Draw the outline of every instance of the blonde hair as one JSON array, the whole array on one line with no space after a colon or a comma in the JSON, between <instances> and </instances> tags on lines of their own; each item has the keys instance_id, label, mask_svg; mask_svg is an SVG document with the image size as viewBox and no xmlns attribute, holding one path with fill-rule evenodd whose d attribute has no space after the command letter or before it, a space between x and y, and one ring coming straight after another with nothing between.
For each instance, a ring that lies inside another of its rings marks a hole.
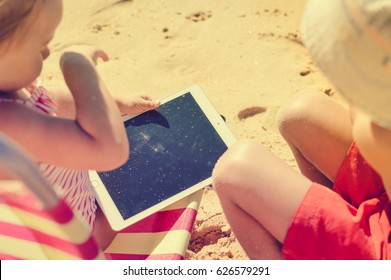
<instances>
[{"instance_id":1,"label":"blonde hair","mask_svg":"<svg viewBox=\"0 0 391 280\"><path fill-rule=\"evenodd\" d=\"M25 22L26 20L38 4L44 2L44 0L0 0L0 45L6 40L12 37Z\"/></svg>"}]
</instances>

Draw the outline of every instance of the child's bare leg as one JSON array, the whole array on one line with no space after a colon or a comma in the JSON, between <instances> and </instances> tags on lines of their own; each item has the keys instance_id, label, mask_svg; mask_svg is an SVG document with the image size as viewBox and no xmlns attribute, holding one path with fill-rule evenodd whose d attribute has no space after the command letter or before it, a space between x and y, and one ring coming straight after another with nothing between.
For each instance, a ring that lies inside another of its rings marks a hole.
<instances>
[{"instance_id":1,"label":"child's bare leg","mask_svg":"<svg viewBox=\"0 0 391 280\"><path fill-rule=\"evenodd\" d=\"M113 230L112 229L107 220L99 206L96 212L96 216L94 226L94 232L93 230L94 237L99 247L103 250L105 250L111 243L115 237L117 233Z\"/></svg>"},{"instance_id":2,"label":"child's bare leg","mask_svg":"<svg viewBox=\"0 0 391 280\"><path fill-rule=\"evenodd\" d=\"M331 187L333 182L344 159L347 151L352 141L350 116L349 112L329 97L322 93L317 91L306 91L298 95L280 111L279 124L280 132L289 145L300 169L302 173L311 180L327 186Z\"/></svg>"},{"instance_id":3,"label":"child's bare leg","mask_svg":"<svg viewBox=\"0 0 391 280\"><path fill-rule=\"evenodd\" d=\"M294 170L269 151L264 148L256 141L247 140L238 142L221 157L215 167L213 174L213 185L220 199L225 214L236 236L250 258L255 259L282 259L281 248L292 219L304 196L311 185L311 181L301 174Z\"/></svg>"}]
</instances>

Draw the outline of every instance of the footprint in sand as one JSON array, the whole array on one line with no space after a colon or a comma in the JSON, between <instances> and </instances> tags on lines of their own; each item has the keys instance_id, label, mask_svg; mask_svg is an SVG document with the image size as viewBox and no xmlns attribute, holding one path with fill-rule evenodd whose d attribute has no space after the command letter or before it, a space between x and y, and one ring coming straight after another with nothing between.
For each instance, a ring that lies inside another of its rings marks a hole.
<instances>
[{"instance_id":1,"label":"footprint in sand","mask_svg":"<svg viewBox=\"0 0 391 280\"><path fill-rule=\"evenodd\" d=\"M94 24L96 25L92 26L91 31L94 33L99 33L107 29L110 25L108 24Z\"/></svg>"},{"instance_id":2,"label":"footprint in sand","mask_svg":"<svg viewBox=\"0 0 391 280\"><path fill-rule=\"evenodd\" d=\"M310 74L311 72L312 74L312 70L311 69L307 69L299 72L300 76L306 76Z\"/></svg>"},{"instance_id":3,"label":"footprint in sand","mask_svg":"<svg viewBox=\"0 0 391 280\"><path fill-rule=\"evenodd\" d=\"M218 243L219 239L224 238L230 237L232 233L231 229L227 230L223 229L219 226L215 225L211 226L209 226L204 228L200 231L199 232L193 231L192 235L192 239L189 242L188 250L193 251L191 252L197 253L202 250L203 247L206 246Z\"/></svg>"},{"instance_id":4,"label":"footprint in sand","mask_svg":"<svg viewBox=\"0 0 391 280\"><path fill-rule=\"evenodd\" d=\"M212 15L211 11L198 11L200 12L193 13L186 17L186 19L196 22L204 21L212 17Z\"/></svg>"},{"instance_id":5,"label":"footprint in sand","mask_svg":"<svg viewBox=\"0 0 391 280\"><path fill-rule=\"evenodd\" d=\"M276 9L271 10L267 9L264 9L263 11L264 13L269 15L270 16L278 16L282 15L286 17L288 16L288 13L280 10L276 8ZM256 15L260 15L262 14L258 11L257 13L256 11Z\"/></svg>"},{"instance_id":6,"label":"footprint in sand","mask_svg":"<svg viewBox=\"0 0 391 280\"><path fill-rule=\"evenodd\" d=\"M116 30L109 24L94 24L90 29L92 33L110 32L113 32L114 35L120 35L121 33L120 31Z\"/></svg>"},{"instance_id":7,"label":"footprint in sand","mask_svg":"<svg viewBox=\"0 0 391 280\"><path fill-rule=\"evenodd\" d=\"M301 38L300 37L297 33L289 32L284 38L300 45L304 46L304 45Z\"/></svg>"},{"instance_id":8,"label":"footprint in sand","mask_svg":"<svg viewBox=\"0 0 391 280\"><path fill-rule=\"evenodd\" d=\"M336 93L333 89L329 88L330 89L325 89L324 92L326 95L331 96L332 96Z\"/></svg>"},{"instance_id":9,"label":"footprint in sand","mask_svg":"<svg viewBox=\"0 0 391 280\"><path fill-rule=\"evenodd\" d=\"M239 120L243 120L261 113L263 113L268 110L267 109L266 107L259 107L255 106L253 107L249 107L244 109L240 111L237 115L239 119Z\"/></svg>"}]
</instances>

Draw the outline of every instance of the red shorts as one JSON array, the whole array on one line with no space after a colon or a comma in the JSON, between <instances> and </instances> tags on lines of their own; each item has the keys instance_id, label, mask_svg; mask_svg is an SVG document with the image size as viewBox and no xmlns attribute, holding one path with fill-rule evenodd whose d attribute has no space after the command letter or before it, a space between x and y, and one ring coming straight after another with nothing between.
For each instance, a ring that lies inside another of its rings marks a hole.
<instances>
[{"instance_id":1,"label":"red shorts","mask_svg":"<svg viewBox=\"0 0 391 280\"><path fill-rule=\"evenodd\" d=\"M293 219L285 239L282 251L283 255L286 259L384 259L391 259L391 204L385 192L384 186L380 177L368 164L359 153L354 143L350 149L339 171L332 190L314 182L303 200Z\"/></svg>"}]
</instances>

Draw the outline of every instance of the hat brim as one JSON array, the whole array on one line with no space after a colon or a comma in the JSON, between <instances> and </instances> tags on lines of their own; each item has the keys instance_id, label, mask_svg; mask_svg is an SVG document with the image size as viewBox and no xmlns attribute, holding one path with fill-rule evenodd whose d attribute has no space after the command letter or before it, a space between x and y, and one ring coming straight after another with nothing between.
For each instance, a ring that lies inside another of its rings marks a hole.
<instances>
[{"instance_id":1,"label":"hat brim","mask_svg":"<svg viewBox=\"0 0 391 280\"><path fill-rule=\"evenodd\" d=\"M354 1L344 0L310 0L307 5L303 17L301 30L304 43L317 66L327 77L339 93L347 99L347 101L368 114L375 122L384 127L391 128L391 71L386 70L383 64L388 55L386 51L382 50L363 29L365 22L361 22L351 6Z\"/></svg>"}]
</instances>

